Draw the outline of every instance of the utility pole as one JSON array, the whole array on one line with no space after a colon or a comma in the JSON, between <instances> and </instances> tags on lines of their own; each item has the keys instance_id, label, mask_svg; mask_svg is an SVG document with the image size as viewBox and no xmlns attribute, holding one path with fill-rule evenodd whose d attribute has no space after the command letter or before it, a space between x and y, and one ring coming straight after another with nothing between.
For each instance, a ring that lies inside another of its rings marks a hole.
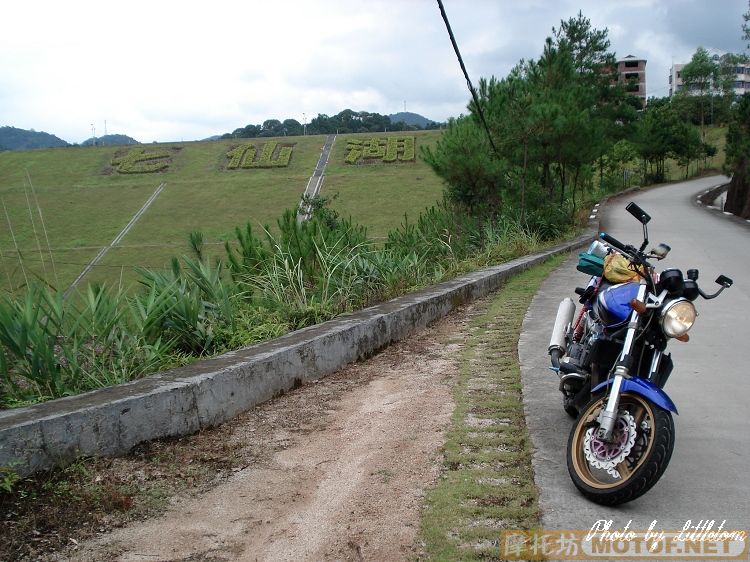
<instances>
[{"instance_id":1,"label":"utility pole","mask_svg":"<svg viewBox=\"0 0 750 562\"><path fill-rule=\"evenodd\" d=\"M303 136L306 136L306 115L303 111Z\"/></svg>"}]
</instances>

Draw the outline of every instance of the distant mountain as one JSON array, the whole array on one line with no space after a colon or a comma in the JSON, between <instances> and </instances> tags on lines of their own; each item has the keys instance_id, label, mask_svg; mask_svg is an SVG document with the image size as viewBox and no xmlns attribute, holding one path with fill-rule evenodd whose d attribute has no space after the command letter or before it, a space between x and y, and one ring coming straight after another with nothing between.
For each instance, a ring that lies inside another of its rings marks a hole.
<instances>
[{"instance_id":1,"label":"distant mountain","mask_svg":"<svg viewBox=\"0 0 750 562\"><path fill-rule=\"evenodd\" d=\"M388 115L392 123L404 122L408 125L414 125L425 129L430 123L434 123L434 121L428 119L421 115L410 112L399 112L399 113Z\"/></svg>"},{"instance_id":2,"label":"distant mountain","mask_svg":"<svg viewBox=\"0 0 750 562\"><path fill-rule=\"evenodd\" d=\"M32 130L26 130L8 126L2 126L0 129L0 149L11 150L22 150L44 148L50 148L71 146L70 144L54 135L49 134L45 132L39 132Z\"/></svg>"},{"instance_id":3,"label":"distant mountain","mask_svg":"<svg viewBox=\"0 0 750 562\"><path fill-rule=\"evenodd\" d=\"M106 145L119 145L140 144L138 141L126 135L118 134L108 134L100 137L90 138L81 143L82 146L90 146L95 145L99 146Z\"/></svg>"}]
</instances>

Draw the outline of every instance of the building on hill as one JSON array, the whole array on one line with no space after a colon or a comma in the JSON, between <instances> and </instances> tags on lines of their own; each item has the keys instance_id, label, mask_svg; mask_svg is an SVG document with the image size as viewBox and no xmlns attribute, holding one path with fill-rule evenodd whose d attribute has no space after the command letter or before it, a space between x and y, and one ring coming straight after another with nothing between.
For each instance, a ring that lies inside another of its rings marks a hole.
<instances>
[{"instance_id":1,"label":"building on hill","mask_svg":"<svg viewBox=\"0 0 750 562\"><path fill-rule=\"evenodd\" d=\"M734 96L739 97L750 92L750 61L735 63L733 70L730 74ZM682 71L687 63L673 63L670 69L669 80L669 93L670 97L681 91L684 87L682 76ZM721 67L729 54L725 52L712 49L712 54L711 58L713 62ZM692 95L697 95L700 88L696 85L692 85L688 93ZM714 96L722 93L718 85L715 85L711 92Z\"/></svg>"},{"instance_id":2,"label":"building on hill","mask_svg":"<svg viewBox=\"0 0 750 562\"><path fill-rule=\"evenodd\" d=\"M746 62L735 65L735 67L732 86L735 96L741 96L747 93L750 93L750 62Z\"/></svg>"},{"instance_id":3,"label":"building on hill","mask_svg":"<svg viewBox=\"0 0 750 562\"><path fill-rule=\"evenodd\" d=\"M683 85L681 73L683 68L686 65L684 64L673 63L670 69L669 80L669 96L671 97L677 93L678 91L682 89Z\"/></svg>"},{"instance_id":4,"label":"building on hill","mask_svg":"<svg viewBox=\"0 0 750 562\"><path fill-rule=\"evenodd\" d=\"M617 75L618 83L623 84L627 94L640 98L643 106L645 106L646 100L646 68L647 60L642 58L638 58L632 55L629 55L621 59L617 60Z\"/></svg>"}]
</instances>

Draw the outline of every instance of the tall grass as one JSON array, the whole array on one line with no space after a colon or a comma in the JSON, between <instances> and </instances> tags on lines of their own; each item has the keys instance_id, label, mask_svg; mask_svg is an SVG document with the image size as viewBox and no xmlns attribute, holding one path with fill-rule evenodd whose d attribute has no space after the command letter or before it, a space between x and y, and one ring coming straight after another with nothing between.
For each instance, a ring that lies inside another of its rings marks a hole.
<instances>
[{"instance_id":1,"label":"tall grass","mask_svg":"<svg viewBox=\"0 0 750 562\"><path fill-rule=\"evenodd\" d=\"M212 262L204 255L202 233L192 232L189 241L193 255L174 258L164 270L138 269L140 290L133 295L94 284L68 300L48 285L33 284L22 297L0 297L0 404L6 407L73 394L134 379L171 366L271 338L445 279L461 272L516 257L537 249L547 236L505 217L489 222L470 217L445 203L425 211L414 223L406 220L379 246L370 241L364 228L319 205L313 220L297 223L295 209L288 210L279 218L275 236L266 227L258 236L249 225L235 230L235 240L225 243L225 258Z\"/></svg>"},{"instance_id":2,"label":"tall grass","mask_svg":"<svg viewBox=\"0 0 750 562\"><path fill-rule=\"evenodd\" d=\"M116 384L152 371L161 364L164 348L159 336L148 342L145 333L127 314L131 309L123 292L113 293L104 287L89 286L80 299L80 305L63 298L63 294L46 285L34 284L23 296L12 299L4 296L0 302L0 387L5 405L41 400L79 393L94 388Z\"/></svg>"}]
</instances>

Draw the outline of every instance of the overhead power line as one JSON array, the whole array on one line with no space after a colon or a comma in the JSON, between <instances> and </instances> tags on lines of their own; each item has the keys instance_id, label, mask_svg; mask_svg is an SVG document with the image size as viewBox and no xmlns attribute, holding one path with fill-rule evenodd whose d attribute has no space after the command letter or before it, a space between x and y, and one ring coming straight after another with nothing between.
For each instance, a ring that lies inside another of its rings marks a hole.
<instances>
[{"instance_id":1,"label":"overhead power line","mask_svg":"<svg viewBox=\"0 0 750 562\"><path fill-rule=\"evenodd\" d=\"M494 142L480 104L478 96L469 76L465 66L456 41L443 5L442 0L437 0L438 5L459 63L462 70L475 105L477 112L487 134L491 146L496 155L500 156Z\"/></svg>"}]
</instances>

